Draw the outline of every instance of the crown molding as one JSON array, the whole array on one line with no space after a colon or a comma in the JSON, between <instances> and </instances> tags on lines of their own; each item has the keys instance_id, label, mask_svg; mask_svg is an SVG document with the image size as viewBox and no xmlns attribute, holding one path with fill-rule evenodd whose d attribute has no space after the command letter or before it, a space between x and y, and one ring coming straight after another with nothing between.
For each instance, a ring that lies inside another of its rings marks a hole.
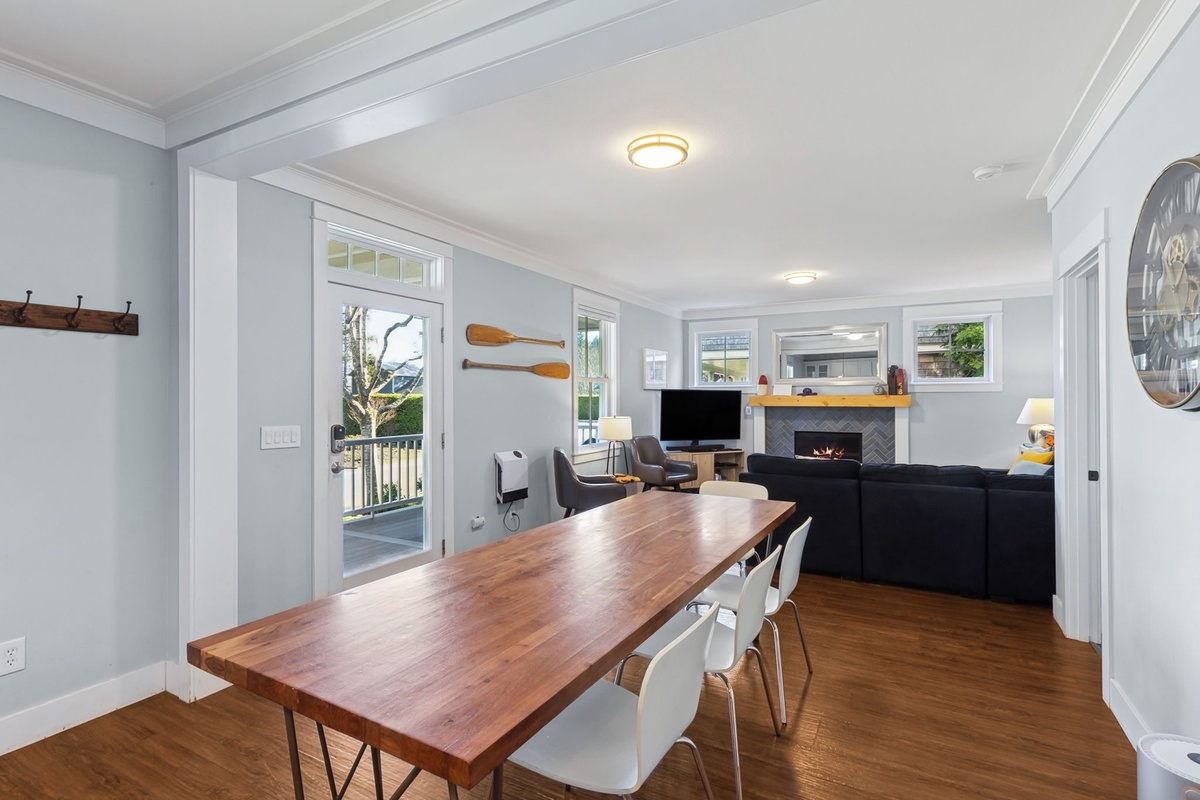
<instances>
[{"instance_id":1,"label":"crown molding","mask_svg":"<svg viewBox=\"0 0 1200 800\"><path fill-rule=\"evenodd\" d=\"M957 289L920 293L840 298L715 309L691 309L683 311L683 320L688 321L752 316L757 317L801 313L855 310L861 309L971 302L1045 296L1051 296L1053 292L1052 282Z\"/></svg>"},{"instance_id":2,"label":"crown molding","mask_svg":"<svg viewBox=\"0 0 1200 800\"><path fill-rule=\"evenodd\" d=\"M1027 195L1028 200L1046 198L1049 209L1053 209L1086 165L1109 131L1200 9L1200 0L1139 0L1129 14L1068 121Z\"/></svg>"},{"instance_id":3,"label":"crown molding","mask_svg":"<svg viewBox=\"0 0 1200 800\"><path fill-rule=\"evenodd\" d=\"M94 91L59 80L7 61L0 61L0 95L158 148L166 148L166 125L158 118L109 99Z\"/></svg>"},{"instance_id":4,"label":"crown molding","mask_svg":"<svg viewBox=\"0 0 1200 800\"><path fill-rule=\"evenodd\" d=\"M314 200L458 247L464 248L567 283L610 296L677 319L682 319L681 309L660 302L586 272L564 266L499 238L386 195L313 168L301 165L279 169L254 177L259 181Z\"/></svg>"}]
</instances>

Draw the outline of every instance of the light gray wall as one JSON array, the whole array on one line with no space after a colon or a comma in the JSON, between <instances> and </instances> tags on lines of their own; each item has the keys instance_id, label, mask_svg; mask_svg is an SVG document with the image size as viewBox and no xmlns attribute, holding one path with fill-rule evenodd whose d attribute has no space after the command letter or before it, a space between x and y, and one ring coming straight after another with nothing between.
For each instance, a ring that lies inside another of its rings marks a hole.
<instances>
[{"instance_id":1,"label":"light gray wall","mask_svg":"<svg viewBox=\"0 0 1200 800\"><path fill-rule=\"evenodd\" d=\"M1014 423L1026 399L1032 396L1053 396L1053 367L1051 297L1003 299L1003 392L914 392L910 416L910 462L930 464L967 464L985 467L1008 467L1019 453L1019 445L1026 440L1026 427ZM885 323L887 328L889 364L903 364L903 306L768 315L758 318L758 372L769 376L773 360L773 333L777 330L851 324ZM870 393L870 386L813 386L819 394ZM748 446L749 430L744 426L742 446Z\"/></svg>"},{"instance_id":2,"label":"light gray wall","mask_svg":"<svg viewBox=\"0 0 1200 800\"><path fill-rule=\"evenodd\" d=\"M27 644L27 670L0 678L0 717L172 657L175 566L168 560L176 530L176 331L175 264L170 159L165 152L0 97L0 235L5 254L0 269L0 299L14 300L33 290L33 302L68 306L82 293L84 308L123 310L128 299L139 316L139 337L0 328L0 418L6 425L0 479L0 641L23 636Z\"/></svg>"},{"instance_id":3,"label":"light gray wall","mask_svg":"<svg viewBox=\"0 0 1200 800\"><path fill-rule=\"evenodd\" d=\"M554 446L570 447L572 426L571 381L545 378L528 373L479 369L457 370L454 379L454 429L448 445L454 452L455 549L461 551L508 535L501 521L506 507L496 504L493 452L518 449L529 457L530 498L516 502L513 509L521 518L521 531L546 523L558 506L549 492L550 457ZM457 247L454 253L453 299L454 329L446 336L457 366L465 358L483 362L527 365L547 361L570 361L573 355L572 288L566 283ZM522 342L494 348L467 344L464 331L471 322L492 325L530 337L568 341L566 350ZM475 515L483 515L487 524L480 531L470 531L469 522Z\"/></svg>"},{"instance_id":4,"label":"light gray wall","mask_svg":"<svg viewBox=\"0 0 1200 800\"><path fill-rule=\"evenodd\" d=\"M1114 701L1128 705L1151 730L1200 738L1200 690L1196 667L1200 660L1200 638L1196 637L1200 592L1200 534L1196 519L1196 476L1200 471L1200 414L1161 409L1149 400L1134 375L1126 339L1125 297L1128 253L1141 203L1157 176L1171 161L1200 152L1200 105L1187 101L1195 95L1195 76L1200 73L1200 23L1194 19L1053 210L1053 236L1056 253L1071 243L1106 208L1108 216L1107 333L1110 530L1110 592L1113 630L1104 645L1111 658Z\"/></svg>"},{"instance_id":5,"label":"light gray wall","mask_svg":"<svg viewBox=\"0 0 1200 800\"><path fill-rule=\"evenodd\" d=\"M677 388L683 386L683 330L679 319L629 303L621 303L619 333L620 366L619 403L621 415L630 415L634 435L658 435L658 415L659 391L643 389L643 348L665 351L668 355L668 387Z\"/></svg>"},{"instance_id":6,"label":"light gray wall","mask_svg":"<svg viewBox=\"0 0 1200 800\"><path fill-rule=\"evenodd\" d=\"M312 467L314 442L320 434L312 431L312 242L311 200L249 179L238 184L238 394L239 432L238 465L239 486L238 593L239 620L244 623L311 600L313 579ZM301 425L301 448L261 451L259 428L276 425Z\"/></svg>"}]
</instances>

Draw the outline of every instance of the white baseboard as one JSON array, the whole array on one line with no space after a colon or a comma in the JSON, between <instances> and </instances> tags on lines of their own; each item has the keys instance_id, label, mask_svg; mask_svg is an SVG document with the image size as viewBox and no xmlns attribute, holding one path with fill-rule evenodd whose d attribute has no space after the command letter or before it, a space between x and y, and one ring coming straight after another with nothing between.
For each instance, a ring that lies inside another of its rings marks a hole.
<instances>
[{"instance_id":1,"label":"white baseboard","mask_svg":"<svg viewBox=\"0 0 1200 800\"><path fill-rule=\"evenodd\" d=\"M1052 598L1052 610L1053 618L1065 635L1067 635L1066 629L1065 612L1063 601L1059 595L1055 594Z\"/></svg>"},{"instance_id":2,"label":"white baseboard","mask_svg":"<svg viewBox=\"0 0 1200 800\"><path fill-rule=\"evenodd\" d=\"M163 692L165 685L165 666L162 661L142 668L15 713L0 719L0 755L7 753L151 696Z\"/></svg>"},{"instance_id":3,"label":"white baseboard","mask_svg":"<svg viewBox=\"0 0 1200 800\"><path fill-rule=\"evenodd\" d=\"M1117 681L1114 679L1109 681L1111 692L1111 703L1110 707L1113 713L1133 747L1136 748L1137 744L1141 737L1151 732L1144 719Z\"/></svg>"},{"instance_id":4,"label":"white baseboard","mask_svg":"<svg viewBox=\"0 0 1200 800\"><path fill-rule=\"evenodd\" d=\"M167 661L165 665L165 690L171 693L184 702L191 703L229 687L229 683L193 667L187 662L178 663Z\"/></svg>"}]
</instances>

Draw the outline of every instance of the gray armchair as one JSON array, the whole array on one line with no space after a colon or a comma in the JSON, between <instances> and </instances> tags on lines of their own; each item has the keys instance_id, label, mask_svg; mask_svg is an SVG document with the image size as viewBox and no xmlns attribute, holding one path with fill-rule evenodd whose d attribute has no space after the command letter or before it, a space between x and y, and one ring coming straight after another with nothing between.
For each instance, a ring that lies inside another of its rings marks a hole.
<instances>
[{"instance_id":1,"label":"gray armchair","mask_svg":"<svg viewBox=\"0 0 1200 800\"><path fill-rule=\"evenodd\" d=\"M697 480L697 465L689 461L681 461L668 458L658 439L653 436L635 436L629 443L628 451L631 461L631 472L649 487L667 487L677 490L680 484Z\"/></svg>"},{"instance_id":2,"label":"gray armchair","mask_svg":"<svg viewBox=\"0 0 1200 800\"><path fill-rule=\"evenodd\" d=\"M555 447L553 453L555 484L558 504L565 509L564 518L580 511L585 511L624 498L627 494L625 486L616 482L615 478L610 475L587 476L579 475L574 469L568 456L562 448Z\"/></svg>"}]
</instances>

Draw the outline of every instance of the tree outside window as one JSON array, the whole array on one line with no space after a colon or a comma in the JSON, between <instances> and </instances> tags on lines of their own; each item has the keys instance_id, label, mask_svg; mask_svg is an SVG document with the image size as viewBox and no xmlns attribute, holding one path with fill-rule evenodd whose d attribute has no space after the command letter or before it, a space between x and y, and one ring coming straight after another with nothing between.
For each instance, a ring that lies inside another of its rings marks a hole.
<instances>
[{"instance_id":1,"label":"tree outside window","mask_svg":"<svg viewBox=\"0 0 1200 800\"><path fill-rule=\"evenodd\" d=\"M984 320L931 323L920 323L916 326L918 379L962 379L983 378L987 376L987 332Z\"/></svg>"},{"instance_id":2,"label":"tree outside window","mask_svg":"<svg viewBox=\"0 0 1200 800\"><path fill-rule=\"evenodd\" d=\"M726 332L703 333L697 334L697 349L699 356L698 383L703 384L713 384L722 383L744 385L751 383L750 362L751 331L728 331Z\"/></svg>"},{"instance_id":3,"label":"tree outside window","mask_svg":"<svg viewBox=\"0 0 1200 800\"><path fill-rule=\"evenodd\" d=\"M612 323L580 314L577 318L576 343L577 414L576 435L576 446L583 447L599 444L598 419L602 416L611 415L610 406L611 382L608 345L611 338Z\"/></svg>"}]
</instances>

